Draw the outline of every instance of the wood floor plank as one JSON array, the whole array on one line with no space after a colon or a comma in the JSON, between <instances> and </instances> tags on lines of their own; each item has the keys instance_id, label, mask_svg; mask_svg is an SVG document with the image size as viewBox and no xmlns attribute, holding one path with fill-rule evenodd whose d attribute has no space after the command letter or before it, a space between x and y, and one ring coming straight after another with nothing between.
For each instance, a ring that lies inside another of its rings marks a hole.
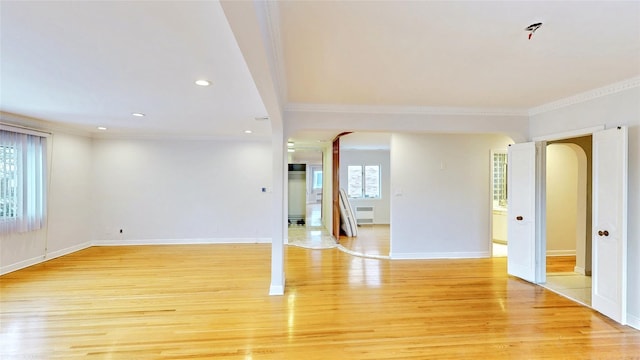
<instances>
[{"instance_id":1,"label":"wood floor plank","mask_svg":"<svg viewBox=\"0 0 640 360\"><path fill-rule=\"evenodd\" d=\"M570 273L575 271L576 259L576 256L546 256L546 271L549 273L566 272Z\"/></svg>"},{"instance_id":2,"label":"wood floor plank","mask_svg":"<svg viewBox=\"0 0 640 360\"><path fill-rule=\"evenodd\" d=\"M355 237L348 237L342 234L339 237L338 242L347 249L355 253L361 254L365 256L390 256L390 225L386 224L374 224L372 225L363 225L358 227L358 235Z\"/></svg>"},{"instance_id":3,"label":"wood floor plank","mask_svg":"<svg viewBox=\"0 0 640 360\"><path fill-rule=\"evenodd\" d=\"M320 250L286 247L287 286L285 296L268 296L270 269L270 246L259 245L215 245L94 247L0 277L0 358L7 359L428 359L638 359L640 355L640 331L618 324L599 314L542 288L507 276L505 258L461 260L395 261L353 257L336 249Z\"/></svg>"}]
</instances>

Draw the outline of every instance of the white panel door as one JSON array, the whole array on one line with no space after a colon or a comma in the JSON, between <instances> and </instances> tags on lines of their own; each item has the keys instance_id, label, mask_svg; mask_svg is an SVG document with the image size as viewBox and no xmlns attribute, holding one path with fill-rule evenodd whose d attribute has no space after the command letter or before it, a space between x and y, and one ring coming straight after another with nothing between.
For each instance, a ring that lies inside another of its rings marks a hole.
<instances>
[{"instance_id":1,"label":"white panel door","mask_svg":"<svg viewBox=\"0 0 640 360\"><path fill-rule=\"evenodd\" d=\"M626 254L627 241L626 237L627 181L627 127L620 127L593 133L593 187L592 274L592 307L603 314L622 324L626 324L626 285L627 281Z\"/></svg>"},{"instance_id":2,"label":"white panel door","mask_svg":"<svg viewBox=\"0 0 640 360\"><path fill-rule=\"evenodd\" d=\"M534 142L510 145L508 149L508 210L507 231L508 253L507 265L509 274L536 283L536 238L535 234L536 226L536 147Z\"/></svg>"}]
</instances>

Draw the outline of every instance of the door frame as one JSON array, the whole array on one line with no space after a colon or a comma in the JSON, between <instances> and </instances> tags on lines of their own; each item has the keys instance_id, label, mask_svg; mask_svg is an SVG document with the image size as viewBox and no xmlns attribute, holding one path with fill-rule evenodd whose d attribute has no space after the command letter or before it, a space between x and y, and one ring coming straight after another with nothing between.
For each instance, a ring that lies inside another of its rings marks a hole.
<instances>
[{"instance_id":1,"label":"door frame","mask_svg":"<svg viewBox=\"0 0 640 360\"><path fill-rule=\"evenodd\" d=\"M531 140L536 142L536 144L541 143L545 144L543 152L546 154L546 145L547 141L563 140L583 136L593 136L594 133L605 130L605 126L603 125L596 126L559 133L551 134L535 137ZM547 191L546 186L541 186L538 201L540 201L539 212L540 219L545 219L547 215L547 206L546 201ZM547 274L546 261L536 264L537 272L540 276L541 279L546 279ZM537 239L543 242L543 248L546 249L547 245L546 228L546 224L540 224L536 231L540 231L543 236L542 236ZM539 165L545 177L541 179L546 185L546 172L547 160L545 156L541 161ZM593 216L593 214L589 214L589 216Z\"/></svg>"},{"instance_id":2,"label":"door frame","mask_svg":"<svg viewBox=\"0 0 640 360\"><path fill-rule=\"evenodd\" d=\"M575 130L567 132L552 134L536 137L531 140L539 144L546 144L546 141L561 140L576 137L594 135L594 133L601 131L606 130L605 125ZM546 218L546 205L543 198L537 201L541 201L539 207L541 219ZM546 276L546 260L545 262L536 263L537 270ZM536 237L536 241L541 241L546 248L546 236L541 237ZM622 323L625 324L626 314L622 314ZM538 230L546 232L546 225L538 229ZM546 167L546 159L543 159L542 168ZM625 283L622 285L626 288L627 284ZM543 190L542 196L546 196ZM623 256L627 256L626 252ZM591 160L593 163L593 158Z\"/></svg>"},{"instance_id":3,"label":"door frame","mask_svg":"<svg viewBox=\"0 0 640 360\"><path fill-rule=\"evenodd\" d=\"M600 125L587 128L535 137L531 140L536 142L536 144L542 144L544 145L541 151L546 154L546 145L548 141L563 140L583 136L593 136L593 133L600 131L605 130L605 125ZM545 219L547 215L547 206L546 201L547 191L546 185L541 187L538 196L539 205L538 212L539 219ZM542 248L547 249L546 224L543 222L538 224L536 231L540 231L541 236L536 239L543 243ZM546 261L541 261L536 264L536 271L540 279L544 279L540 283L545 282L547 276ZM540 171L544 177L541 178L542 182L546 184L546 171L547 161L546 156L541 158L539 165L543 171ZM546 250L543 255L546 257Z\"/></svg>"}]
</instances>

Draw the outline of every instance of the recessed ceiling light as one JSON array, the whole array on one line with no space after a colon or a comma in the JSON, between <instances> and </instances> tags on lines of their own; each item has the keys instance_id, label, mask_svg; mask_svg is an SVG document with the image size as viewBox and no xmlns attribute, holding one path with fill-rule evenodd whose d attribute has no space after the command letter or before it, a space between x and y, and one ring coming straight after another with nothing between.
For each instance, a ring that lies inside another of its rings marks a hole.
<instances>
[{"instance_id":1,"label":"recessed ceiling light","mask_svg":"<svg viewBox=\"0 0 640 360\"><path fill-rule=\"evenodd\" d=\"M130 115L134 116L139 117L143 117L146 115L143 113L135 112Z\"/></svg>"},{"instance_id":2,"label":"recessed ceiling light","mask_svg":"<svg viewBox=\"0 0 640 360\"><path fill-rule=\"evenodd\" d=\"M244 133L249 134L253 133L252 132L252 130L245 130Z\"/></svg>"},{"instance_id":3,"label":"recessed ceiling light","mask_svg":"<svg viewBox=\"0 0 640 360\"><path fill-rule=\"evenodd\" d=\"M102 126L97 127L98 130L103 130L101 131L107 130L107 128Z\"/></svg>"},{"instance_id":4,"label":"recessed ceiling light","mask_svg":"<svg viewBox=\"0 0 640 360\"><path fill-rule=\"evenodd\" d=\"M195 81L195 84L201 86L207 86L211 85L211 82L207 80L204 79L200 79Z\"/></svg>"}]
</instances>

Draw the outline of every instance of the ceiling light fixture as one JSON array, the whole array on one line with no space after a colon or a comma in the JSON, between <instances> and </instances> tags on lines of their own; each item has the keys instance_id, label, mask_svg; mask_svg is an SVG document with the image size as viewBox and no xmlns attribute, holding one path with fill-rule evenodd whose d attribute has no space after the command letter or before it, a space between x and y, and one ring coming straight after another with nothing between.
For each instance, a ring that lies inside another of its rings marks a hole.
<instances>
[{"instance_id":1,"label":"ceiling light fixture","mask_svg":"<svg viewBox=\"0 0 640 360\"><path fill-rule=\"evenodd\" d=\"M195 81L195 84L201 86L210 86L211 84L211 82L207 80L203 79L200 79Z\"/></svg>"},{"instance_id":2,"label":"ceiling light fixture","mask_svg":"<svg viewBox=\"0 0 640 360\"><path fill-rule=\"evenodd\" d=\"M98 126L97 129L102 131L107 130L107 128L102 126Z\"/></svg>"},{"instance_id":3,"label":"ceiling light fixture","mask_svg":"<svg viewBox=\"0 0 640 360\"><path fill-rule=\"evenodd\" d=\"M538 30L542 25L542 23L540 22L529 25L524 30L529 32L528 39L530 40L537 29Z\"/></svg>"},{"instance_id":4,"label":"ceiling light fixture","mask_svg":"<svg viewBox=\"0 0 640 360\"><path fill-rule=\"evenodd\" d=\"M252 132L252 130L245 130L244 133L247 134L251 134Z\"/></svg>"},{"instance_id":5,"label":"ceiling light fixture","mask_svg":"<svg viewBox=\"0 0 640 360\"><path fill-rule=\"evenodd\" d=\"M132 116L139 117L143 117L146 115L143 113L135 112L131 114Z\"/></svg>"},{"instance_id":6,"label":"ceiling light fixture","mask_svg":"<svg viewBox=\"0 0 640 360\"><path fill-rule=\"evenodd\" d=\"M290 141L287 143L288 148L289 147L290 148L294 146L294 142Z\"/></svg>"},{"instance_id":7,"label":"ceiling light fixture","mask_svg":"<svg viewBox=\"0 0 640 360\"><path fill-rule=\"evenodd\" d=\"M290 153L296 152L295 151L295 149L291 148L289 148L286 150Z\"/></svg>"}]
</instances>

